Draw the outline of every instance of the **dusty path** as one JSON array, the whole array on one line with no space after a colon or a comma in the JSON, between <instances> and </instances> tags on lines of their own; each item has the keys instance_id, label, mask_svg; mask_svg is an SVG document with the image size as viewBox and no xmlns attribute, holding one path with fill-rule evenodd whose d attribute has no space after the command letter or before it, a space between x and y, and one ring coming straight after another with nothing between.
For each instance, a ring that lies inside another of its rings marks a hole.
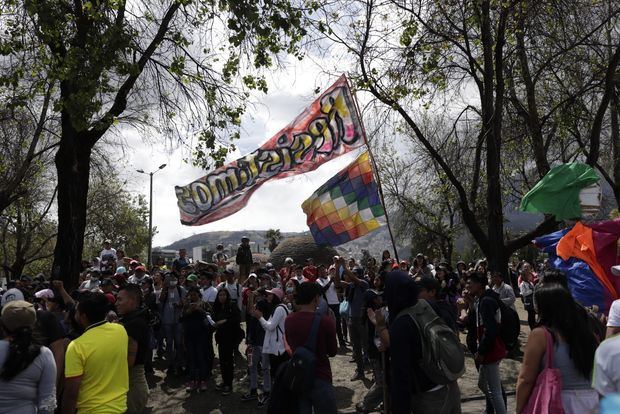
<instances>
[{"instance_id":1,"label":"dusty path","mask_svg":"<svg viewBox=\"0 0 620 414\"><path fill-rule=\"evenodd\" d=\"M223 396L214 389L215 381L210 381L209 390L200 394L194 393L189 395L185 392L183 379L172 376L167 376L162 371L156 370L155 376L150 379L149 383L151 390L148 413L166 414L170 413L223 414L233 413L238 414L265 412L267 410L257 408L256 402L241 402L240 398L248 389L248 383L239 381L245 374L245 359L236 358L234 391L230 396ZM350 349L345 353L340 353L331 360L334 383L339 412L344 413L355 413L355 404L362 399L364 394L371 385L370 379L372 378L370 371L366 371L367 381L348 381L354 373L354 365L350 363L351 355ZM465 401L462 406L463 414L484 413L484 400L480 399L481 393L477 386L478 377L472 359L468 357L466 373L459 381L462 397ZM509 412L514 412L514 389L518 372L520 365L519 361L506 359L501 363L501 370L503 383L509 395ZM522 322L521 342L524 346L529 330L524 321L526 317L519 300L517 306ZM214 372L219 383L217 367ZM464 335L461 339L464 344Z\"/></svg>"}]
</instances>

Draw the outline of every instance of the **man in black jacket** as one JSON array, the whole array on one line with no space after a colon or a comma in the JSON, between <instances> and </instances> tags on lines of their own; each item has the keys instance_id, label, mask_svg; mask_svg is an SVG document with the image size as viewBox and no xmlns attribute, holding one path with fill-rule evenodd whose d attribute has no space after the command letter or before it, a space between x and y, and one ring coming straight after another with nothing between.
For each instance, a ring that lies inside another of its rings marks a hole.
<instances>
[{"instance_id":1,"label":"man in black jacket","mask_svg":"<svg viewBox=\"0 0 620 414\"><path fill-rule=\"evenodd\" d=\"M415 282L407 273L400 271L393 271L388 275L384 296L388 306L389 314L389 350L391 358L391 406L393 414L453 414L460 413L460 392L456 382L446 385L438 385L432 382L421 369L417 361L422 359L422 352L421 334L416 324L411 317L397 317L401 311L415 305L418 300L418 289ZM384 329L378 326L379 331Z\"/></svg>"},{"instance_id":2,"label":"man in black jacket","mask_svg":"<svg viewBox=\"0 0 620 414\"><path fill-rule=\"evenodd\" d=\"M238 248L236 256L236 262L239 267L239 278L238 283L243 284L248 276L249 275L253 260L252 259L252 254L250 245L250 241L248 237L244 236L241 240L241 243Z\"/></svg>"},{"instance_id":3,"label":"man in black jacket","mask_svg":"<svg viewBox=\"0 0 620 414\"><path fill-rule=\"evenodd\" d=\"M478 386L487 398L487 405L494 414L506 414L506 404L502 396L503 392L500 375L499 364L506 355L506 349L500 335L501 314L499 304L499 295L486 287L488 281L486 275L479 273L474 273L468 276L466 288L474 299L468 315L468 327L467 344L474 357L476 365L479 370L479 379Z\"/></svg>"}]
</instances>

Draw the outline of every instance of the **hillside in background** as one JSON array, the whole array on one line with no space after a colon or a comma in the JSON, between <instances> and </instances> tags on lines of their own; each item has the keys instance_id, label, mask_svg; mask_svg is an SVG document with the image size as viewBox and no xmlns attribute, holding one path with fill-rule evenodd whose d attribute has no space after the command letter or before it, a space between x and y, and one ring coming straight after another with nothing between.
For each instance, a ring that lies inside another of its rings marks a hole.
<instances>
[{"instance_id":1,"label":"hillside in background","mask_svg":"<svg viewBox=\"0 0 620 414\"><path fill-rule=\"evenodd\" d=\"M162 249L177 250L184 248L191 254L193 248L203 246L210 250L214 250L216 245L220 243L224 245L225 249L234 251L240 242L242 236L246 236L250 238L252 245L252 251L269 254L267 247L267 242L264 237L266 230L244 230L240 231L218 231L201 233L177 241L167 246L161 247ZM386 226L363 237L335 248L342 256L361 258L361 249L366 249L374 256L379 258L383 250L387 249L391 250L391 244L389 235ZM308 232L282 232L284 238L311 234ZM404 257L408 257L410 253L406 249L399 247L399 252L407 252Z\"/></svg>"},{"instance_id":2,"label":"hillside in background","mask_svg":"<svg viewBox=\"0 0 620 414\"><path fill-rule=\"evenodd\" d=\"M174 250L186 248L191 256L193 247L203 246L211 252L218 243L222 243L227 251L235 252L242 236L248 236L252 243L252 252L269 254L267 247L267 242L264 237L266 230L244 230L240 231L219 231L200 233L177 241L167 246L160 248ZM368 250L373 257L380 258L383 250L388 249L392 253L392 246L387 226L336 248L340 255L347 257L361 258L361 250ZM508 200L504 206L505 222L505 231L513 237L534 228L543 218L542 214L527 213L518 211L519 200ZM602 179L600 183L603 191L603 202L600 210L595 219L600 220L607 219L611 210L615 206L611 187ZM464 229L455 242L455 253L454 260L461 258L458 252L466 252L475 244L467 231ZM397 239L397 246L400 259L409 259L412 253L410 247L402 245ZM284 238L310 234L310 231L281 233Z\"/></svg>"}]
</instances>

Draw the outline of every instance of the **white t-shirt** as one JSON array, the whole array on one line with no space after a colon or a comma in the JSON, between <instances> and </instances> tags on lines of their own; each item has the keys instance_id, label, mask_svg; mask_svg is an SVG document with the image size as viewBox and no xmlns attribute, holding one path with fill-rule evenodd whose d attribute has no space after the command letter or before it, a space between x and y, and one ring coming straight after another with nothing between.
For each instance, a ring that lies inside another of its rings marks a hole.
<instances>
[{"instance_id":1,"label":"white t-shirt","mask_svg":"<svg viewBox=\"0 0 620 414\"><path fill-rule=\"evenodd\" d=\"M138 278L137 275L133 275L128 278L128 283L130 284L134 284L139 285L145 280L149 280L150 278L148 275L144 274L143 274L142 278Z\"/></svg>"},{"instance_id":2,"label":"white t-shirt","mask_svg":"<svg viewBox=\"0 0 620 414\"><path fill-rule=\"evenodd\" d=\"M336 290L333 281L325 293L325 296L329 305L339 304L339 302ZM324 287L329 283L330 279L328 278L319 278L318 277L317 282L321 287Z\"/></svg>"},{"instance_id":3,"label":"white t-shirt","mask_svg":"<svg viewBox=\"0 0 620 414\"><path fill-rule=\"evenodd\" d=\"M520 285L519 286L520 292L523 297L532 295L534 292L534 287L532 283L527 281L522 281Z\"/></svg>"},{"instance_id":4,"label":"white t-shirt","mask_svg":"<svg viewBox=\"0 0 620 414\"><path fill-rule=\"evenodd\" d=\"M609 312L607 326L610 327L620 327L620 299L613 301Z\"/></svg>"},{"instance_id":5,"label":"white t-shirt","mask_svg":"<svg viewBox=\"0 0 620 414\"><path fill-rule=\"evenodd\" d=\"M592 386L599 394L604 395L620 392L620 334L602 342L596 351L593 373L593 381Z\"/></svg>"},{"instance_id":6,"label":"white t-shirt","mask_svg":"<svg viewBox=\"0 0 620 414\"><path fill-rule=\"evenodd\" d=\"M221 252L217 252L212 255L212 262L217 264L220 262L228 262L229 258L228 255L226 255L223 251Z\"/></svg>"},{"instance_id":7,"label":"white t-shirt","mask_svg":"<svg viewBox=\"0 0 620 414\"><path fill-rule=\"evenodd\" d=\"M515 305L514 305L516 298L513 290L511 286L510 286L505 283L503 283L498 287L494 285L492 288L493 291L499 294L501 301L507 306L511 308L516 311Z\"/></svg>"},{"instance_id":8,"label":"white t-shirt","mask_svg":"<svg viewBox=\"0 0 620 414\"><path fill-rule=\"evenodd\" d=\"M214 286L209 286L211 287L201 289L202 297L203 302L214 303L217 297L218 291Z\"/></svg>"},{"instance_id":9,"label":"white t-shirt","mask_svg":"<svg viewBox=\"0 0 620 414\"><path fill-rule=\"evenodd\" d=\"M109 249L103 249L100 254L101 261L106 264L111 261L116 261L117 259L116 250L113 248Z\"/></svg>"}]
</instances>

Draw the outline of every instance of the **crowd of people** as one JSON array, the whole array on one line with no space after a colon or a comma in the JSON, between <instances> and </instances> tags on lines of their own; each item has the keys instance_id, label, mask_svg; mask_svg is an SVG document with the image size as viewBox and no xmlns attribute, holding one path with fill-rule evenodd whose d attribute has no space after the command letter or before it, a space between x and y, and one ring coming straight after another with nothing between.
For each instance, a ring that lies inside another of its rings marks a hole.
<instances>
[{"instance_id":1,"label":"crowd of people","mask_svg":"<svg viewBox=\"0 0 620 414\"><path fill-rule=\"evenodd\" d=\"M2 295L0 325L0 413L143 413L149 400L148 376L154 373L155 364L164 365L168 375L185 378L186 393L218 393L228 397L239 383L242 401L274 413L336 413L338 404L333 387L330 358L350 350L355 371L351 381L363 381L370 372L372 385L356 406L357 413L375 412L452 414L462 412L458 379L464 371L463 355L472 356L478 373L478 385L487 401L486 413L507 413L506 390L500 376L500 362L509 356L524 357L516 385L516 413L544 413L543 406L561 407L565 413L591 413L598 407L600 397L620 391L620 334L620 300L613 303L607 319L595 309L584 308L572 298L564 274L522 261L509 269L508 274L489 268L485 259L475 263L431 261L421 253L407 261L395 261L386 250L379 261L372 257L359 264L354 258L334 257L330 263L316 263L310 258L301 264L288 257L280 268L253 261L248 238L243 238L235 255L228 256L220 244L209 262L191 262L183 248L170 266L160 259L148 270L137 256L130 258L106 240L98 260L85 263L77 289L67 289L61 280L49 280L43 275L10 281ZM519 339L520 325L515 303L521 299L531 331L521 355ZM246 377L235 382L235 368ZM558 381L541 380L555 374ZM466 338L465 345L458 342L461 334Z\"/></svg>"}]
</instances>

